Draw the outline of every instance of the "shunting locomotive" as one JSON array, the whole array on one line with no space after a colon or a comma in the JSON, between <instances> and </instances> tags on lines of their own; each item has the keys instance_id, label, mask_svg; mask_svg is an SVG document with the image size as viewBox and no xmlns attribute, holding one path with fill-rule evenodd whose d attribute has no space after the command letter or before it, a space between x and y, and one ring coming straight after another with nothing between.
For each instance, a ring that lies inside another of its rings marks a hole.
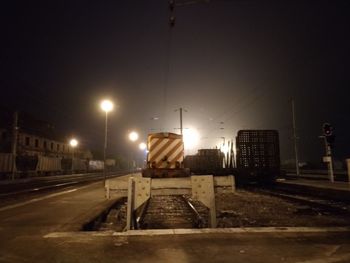
<instances>
[{"instance_id":1,"label":"shunting locomotive","mask_svg":"<svg viewBox=\"0 0 350 263\"><path fill-rule=\"evenodd\" d=\"M184 169L184 147L183 136L178 134L172 133L154 133L148 135L147 146L148 151L147 160L147 168L143 169L142 172L143 177L160 178L183 177L189 176L189 169Z\"/></svg>"}]
</instances>

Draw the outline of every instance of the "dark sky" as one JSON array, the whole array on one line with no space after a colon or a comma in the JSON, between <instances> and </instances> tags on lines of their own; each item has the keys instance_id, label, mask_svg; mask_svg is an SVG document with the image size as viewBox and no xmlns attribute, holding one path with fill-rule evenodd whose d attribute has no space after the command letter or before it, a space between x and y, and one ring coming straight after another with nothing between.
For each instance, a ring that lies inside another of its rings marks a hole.
<instances>
[{"instance_id":1,"label":"dark sky","mask_svg":"<svg viewBox=\"0 0 350 263\"><path fill-rule=\"evenodd\" d=\"M53 123L67 134L76 134L86 146L103 149L104 114L98 109L101 98L110 97L118 106L110 116L110 151L123 152L135 146L127 142L126 135L129 130L137 129L145 140L148 133L160 130L175 132L174 128L179 126L178 114L173 110L183 106L187 111L184 115L184 127L196 129L200 135L199 147L213 147L221 141L220 137L233 138L239 129L279 129L281 140L282 160L290 159L293 155L291 136L291 97L295 100L298 134L300 138L300 154L302 160L319 160L324 152L320 136L323 122L330 122L335 128L336 138L335 155L341 158L350 157L349 79L349 46L350 4L346 1L296 1L216 0L175 7L176 23L170 34L168 23L169 15L168 0L116 0L106 1L5 1L1 8L1 42L0 65L1 105L14 109L20 109Z\"/></svg>"}]
</instances>

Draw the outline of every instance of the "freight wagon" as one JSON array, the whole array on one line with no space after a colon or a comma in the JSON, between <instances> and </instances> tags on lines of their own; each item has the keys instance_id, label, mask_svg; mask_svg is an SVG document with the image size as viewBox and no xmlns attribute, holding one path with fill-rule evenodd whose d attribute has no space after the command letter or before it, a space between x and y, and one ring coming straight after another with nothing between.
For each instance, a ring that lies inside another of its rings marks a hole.
<instances>
[{"instance_id":1,"label":"freight wagon","mask_svg":"<svg viewBox=\"0 0 350 263\"><path fill-rule=\"evenodd\" d=\"M13 155L8 153L0 153L0 178L4 177L12 172L13 160Z\"/></svg>"},{"instance_id":2,"label":"freight wagon","mask_svg":"<svg viewBox=\"0 0 350 263\"><path fill-rule=\"evenodd\" d=\"M62 163L62 158L55 157L39 156L38 155L38 159L35 171L38 175L55 174L61 174L62 172L62 168L61 161Z\"/></svg>"},{"instance_id":3,"label":"freight wagon","mask_svg":"<svg viewBox=\"0 0 350 263\"><path fill-rule=\"evenodd\" d=\"M71 158L50 157L46 156L38 156L20 155L16 157L16 172L18 176L32 176L43 175L64 174L68 174L74 172L81 172L81 173L102 171L104 167L103 161L97 160L93 160L74 158L73 163ZM12 171L13 159L12 154L8 153L0 153L0 178L8 178Z\"/></svg>"},{"instance_id":4,"label":"freight wagon","mask_svg":"<svg viewBox=\"0 0 350 263\"><path fill-rule=\"evenodd\" d=\"M185 167L190 169L191 174L209 174L218 175L223 173L223 168L224 154L218 149L200 149L196 155L188 155L185 157L184 164Z\"/></svg>"},{"instance_id":5,"label":"freight wagon","mask_svg":"<svg viewBox=\"0 0 350 263\"><path fill-rule=\"evenodd\" d=\"M278 131L274 130L240 130L237 135L236 140L237 157L236 161L237 165L237 182L250 182L252 181L262 183L267 183L274 182L276 178L280 173L280 161L279 138Z\"/></svg>"}]
</instances>

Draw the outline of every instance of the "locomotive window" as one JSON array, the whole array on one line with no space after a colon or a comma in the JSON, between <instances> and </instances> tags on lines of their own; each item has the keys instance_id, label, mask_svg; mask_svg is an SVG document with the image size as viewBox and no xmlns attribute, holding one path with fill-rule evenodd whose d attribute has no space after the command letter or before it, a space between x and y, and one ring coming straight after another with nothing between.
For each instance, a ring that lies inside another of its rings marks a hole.
<instances>
[{"instance_id":1,"label":"locomotive window","mask_svg":"<svg viewBox=\"0 0 350 263\"><path fill-rule=\"evenodd\" d=\"M39 145L39 140L37 139L35 139L35 147L38 147Z\"/></svg>"},{"instance_id":2,"label":"locomotive window","mask_svg":"<svg viewBox=\"0 0 350 263\"><path fill-rule=\"evenodd\" d=\"M53 150L54 144L55 143L51 143L51 150Z\"/></svg>"},{"instance_id":3,"label":"locomotive window","mask_svg":"<svg viewBox=\"0 0 350 263\"><path fill-rule=\"evenodd\" d=\"M43 144L43 146L46 150L47 146L47 141L44 141Z\"/></svg>"},{"instance_id":4,"label":"locomotive window","mask_svg":"<svg viewBox=\"0 0 350 263\"><path fill-rule=\"evenodd\" d=\"M60 145L58 143L57 145L57 151L61 150L60 149Z\"/></svg>"}]
</instances>

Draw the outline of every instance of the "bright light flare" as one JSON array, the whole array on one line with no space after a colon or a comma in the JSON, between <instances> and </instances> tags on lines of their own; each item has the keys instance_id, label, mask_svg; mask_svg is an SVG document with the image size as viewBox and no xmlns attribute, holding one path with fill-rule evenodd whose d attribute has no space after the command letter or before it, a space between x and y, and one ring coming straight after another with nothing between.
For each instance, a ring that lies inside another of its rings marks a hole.
<instances>
[{"instance_id":1,"label":"bright light flare","mask_svg":"<svg viewBox=\"0 0 350 263\"><path fill-rule=\"evenodd\" d=\"M141 150L145 150L147 147L146 143L143 142L139 144L139 149Z\"/></svg>"},{"instance_id":2,"label":"bright light flare","mask_svg":"<svg viewBox=\"0 0 350 263\"><path fill-rule=\"evenodd\" d=\"M190 150L194 149L198 144L199 142L200 136L198 132L194 129L184 129L183 132L183 137L184 145L185 149Z\"/></svg>"},{"instance_id":3,"label":"bright light flare","mask_svg":"<svg viewBox=\"0 0 350 263\"><path fill-rule=\"evenodd\" d=\"M129 133L129 139L134 142L138 140L139 136L137 132L133 131Z\"/></svg>"},{"instance_id":4,"label":"bright light flare","mask_svg":"<svg viewBox=\"0 0 350 263\"><path fill-rule=\"evenodd\" d=\"M101 109L106 112L112 111L114 106L113 103L109 100L103 100L100 105Z\"/></svg>"},{"instance_id":5,"label":"bright light flare","mask_svg":"<svg viewBox=\"0 0 350 263\"><path fill-rule=\"evenodd\" d=\"M78 145L78 141L75 139L71 139L69 143L72 148L73 146L73 148L77 146Z\"/></svg>"},{"instance_id":6,"label":"bright light flare","mask_svg":"<svg viewBox=\"0 0 350 263\"><path fill-rule=\"evenodd\" d=\"M229 150L229 148L227 144L221 145L221 149L220 147L221 152L224 152L222 153L227 154Z\"/></svg>"}]
</instances>

